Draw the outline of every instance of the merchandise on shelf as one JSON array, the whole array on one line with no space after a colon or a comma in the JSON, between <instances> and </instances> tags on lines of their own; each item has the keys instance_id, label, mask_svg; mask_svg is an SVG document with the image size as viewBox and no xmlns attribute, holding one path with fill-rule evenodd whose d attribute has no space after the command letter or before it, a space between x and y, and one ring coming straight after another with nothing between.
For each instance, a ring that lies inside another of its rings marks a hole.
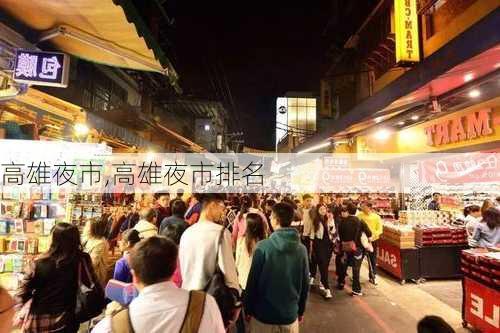
<instances>
[{"instance_id":1,"label":"merchandise on shelf","mask_svg":"<svg viewBox=\"0 0 500 333\"><path fill-rule=\"evenodd\" d=\"M408 225L393 223L385 221L384 224L383 233L381 237L389 243L398 247L402 249L413 248L415 247L415 233L412 227Z\"/></svg>"},{"instance_id":2,"label":"merchandise on shelf","mask_svg":"<svg viewBox=\"0 0 500 333\"><path fill-rule=\"evenodd\" d=\"M471 249L462 251L461 262L461 269L465 276L477 280L491 288L498 290L500 290L500 252L490 252L486 249L476 248L478 249Z\"/></svg>"},{"instance_id":3,"label":"merchandise on shelf","mask_svg":"<svg viewBox=\"0 0 500 333\"><path fill-rule=\"evenodd\" d=\"M420 225L415 228L415 241L416 245L422 247L426 246L445 245L465 245L468 243L468 239L466 231L464 227L460 227L443 225Z\"/></svg>"},{"instance_id":4,"label":"merchandise on shelf","mask_svg":"<svg viewBox=\"0 0 500 333\"><path fill-rule=\"evenodd\" d=\"M401 210L399 213L399 219L400 223L405 224L414 225L428 224L439 225L443 225L451 223L451 213L446 211L422 210Z\"/></svg>"}]
</instances>

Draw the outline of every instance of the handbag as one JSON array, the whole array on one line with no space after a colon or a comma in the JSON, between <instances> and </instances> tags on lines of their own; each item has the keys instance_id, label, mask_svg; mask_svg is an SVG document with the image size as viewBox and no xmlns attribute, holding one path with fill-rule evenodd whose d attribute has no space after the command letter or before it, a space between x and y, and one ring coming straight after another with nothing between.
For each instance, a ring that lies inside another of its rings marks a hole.
<instances>
[{"instance_id":1,"label":"handbag","mask_svg":"<svg viewBox=\"0 0 500 333\"><path fill-rule=\"evenodd\" d=\"M355 241L359 232L361 227L361 223L358 223L355 234L354 239L355 240L349 241L342 241L341 244L342 251L345 252L349 253L356 252L357 250L357 246ZM361 221L356 221L359 222Z\"/></svg>"},{"instance_id":2,"label":"handbag","mask_svg":"<svg viewBox=\"0 0 500 333\"><path fill-rule=\"evenodd\" d=\"M228 327L231 322L235 319L235 313L238 311L242 304L238 290L228 287L225 282L225 277L218 264L218 260L219 250L222 245L223 236L226 229L222 228L219 236L216 254L216 262L214 275L212 276L204 290L205 292L214 297L222 315L225 327Z\"/></svg>"},{"instance_id":3,"label":"handbag","mask_svg":"<svg viewBox=\"0 0 500 333\"><path fill-rule=\"evenodd\" d=\"M76 297L75 318L79 323L85 322L101 314L105 306L105 299L103 287L98 283L94 272L89 270L86 258L85 257L81 257L78 264L78 284Z\"/></svg>"},{"instance_id":4,"label":"handbag","mask_svg":"<svg viewBox=\"0 0 500 333\"><path fill-rule=\"evenodd\" d=\"M373 252L374 251L373 247L368 238L364 232L361 233L361 238L360 238L363 248L369 252Z\"/></svg>"}]
</instances>

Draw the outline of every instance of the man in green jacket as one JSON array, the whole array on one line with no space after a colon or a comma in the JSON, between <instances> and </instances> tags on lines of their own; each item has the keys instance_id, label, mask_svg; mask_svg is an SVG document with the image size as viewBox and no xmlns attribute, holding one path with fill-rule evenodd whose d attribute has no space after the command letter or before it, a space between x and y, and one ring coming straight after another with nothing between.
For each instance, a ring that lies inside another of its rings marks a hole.
<instances>
[{"instance_id":1,"label":"man in green jacket","mask_svg":"<svg viewBox=\"0 0 500 333\"><path fill-rule=\"evenodd\" d=\"M246 287L244 305L246 316L250 323L250 332L261 333L273 332L278 329L282 332L299 333L299 322L302 321L309 289L309 274L308 259L306 248L301 244L299 234L295 229L290 227L294 214L293 207L285 203L278 203L272 209L271 222L275 231L269 239L259 242L255 250Z\"/></svg>"}]
</instances>

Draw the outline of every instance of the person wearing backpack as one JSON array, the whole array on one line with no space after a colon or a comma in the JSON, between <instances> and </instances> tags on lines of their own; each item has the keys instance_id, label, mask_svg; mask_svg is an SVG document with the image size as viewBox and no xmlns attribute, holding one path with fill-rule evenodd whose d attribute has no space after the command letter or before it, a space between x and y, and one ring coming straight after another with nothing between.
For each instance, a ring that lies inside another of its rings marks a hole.
<instances>
[{"instance_id":1,"label":"person wearing backpack","mask_svg":"<svg viewBox=\"0 0 500 333\"><path fill-rule=\"evenodd\" d=\"M346 208L342 213L343 215L347 213L348 215L340 221L338 228L338 232L341 244L341 249L342 263L340 271L338 274L337 289L342 290L344 287L348 266L352 266L353 283L352 286L352 296L362 296L360 280L360 270L365 252L361 238L363 233L369 238L373 236L367 224L355 216L358 208L352 203L348 203Z\"/></svg>"},{"instance_id":2,"label":"person wearing backpack","mask_svg":"<svg viewBox=\"0 0 500 333\"><path fill-rule=\"evenodd\" d=\"M160 333L169 332L192 333L224 333L225 330L220 312L214 298L206 293L197 291L191 292L176 287L171 280L177 264L178 249L173 241L164 237L153 236L138 243L132 250L130 254L130 263L132 270L134 286L139 290L139 294L130 304L128 308L123 308L99 322L92 332L97 333L122 333L135 332Z\"/></svg>"},{"instance_id":3,"label":"person wearing backpack","mask_svg":"<svg viewBox=\"0 0 500 333\"><path fill-rule=\"evenodd\" d=\"M238 279L231 241L231 233L221 225L224 215L225 207L223 194L200 194L200 200L202 207L200 218L198 222L188 228L183 234L180 241L179 253L182 281L182 288L189 290L204 290L215 297L219 306L226 327L230 326L236 319L239 313L241 290Z\"/></svg>"},{"instance_id":4,"label":"person wearing backpack","mask_svg":"<svg viewBox=\"0 0 500 333\"><path fill-rule=\"evenodd\" d=\"M274 206L271 216L271 222L275 231L268 239L259 242L254 251L250 270L246 285L244 303L244 310L252 333L269 333L273 332L292 333L299 333L299 323L303 320L309 288L309 271L307 250L301 242L298 231L291 226L294 215L294 210L292 206L286 203L279 203Z\"/></svg>"}]
</instances>

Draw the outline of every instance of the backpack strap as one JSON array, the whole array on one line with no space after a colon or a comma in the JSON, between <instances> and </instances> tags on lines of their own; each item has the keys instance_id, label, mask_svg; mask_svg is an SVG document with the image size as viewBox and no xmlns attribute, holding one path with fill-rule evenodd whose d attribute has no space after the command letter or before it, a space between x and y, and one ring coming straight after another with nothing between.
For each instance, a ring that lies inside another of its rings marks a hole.
<instances>
[{"instance_id":1,"label":"backpack strap","mask_svg":"<svg viewBox=\"0 0 500 333\"><path fill-rule=\"evenodd\" d=\"M189 300L186 312L181 328L180 333L197 333L200 327L202 318L204 311L206 297L206 293L199 291L190 291L189 296Z\"/></svg>"},{"instance_id":2,"label":"backpack strap","mask_svg":"<svg viewBox=\"0 0 500 333\"><path fill-rule=\"evenodd\" d=\"M134 333L134 330L131 322L130 315L128 307L123 307L123 308L114 313L111 318L111 331L114 333Z\"/></svg>"}]
</instances>

